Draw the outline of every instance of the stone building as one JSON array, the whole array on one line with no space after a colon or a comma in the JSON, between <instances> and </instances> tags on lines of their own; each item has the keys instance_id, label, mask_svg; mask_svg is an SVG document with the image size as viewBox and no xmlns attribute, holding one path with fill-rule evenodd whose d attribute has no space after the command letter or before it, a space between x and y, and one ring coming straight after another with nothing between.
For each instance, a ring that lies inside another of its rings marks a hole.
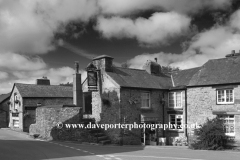
<instances>
[{"instance_id":1,"label":"stone building","mask_svg":"<svg viewBox=\"0 0 240 160\"><path fill-rule=\"evenodd\" d=\"M73 88L74 87L70 86L50 85L50 80L45 78L41 79L37 79L35 84L25 84L15 83L12 90L10 95L9 106L10 115L9 126L10 128L15 129L22 131L28 131L31 124L35 123L35 119L36 109L38 107L49 105L73 104Z\"/></svg>"},{"instance_id":2,"label":"stone building","mask_svg":"<svg viewBox=\"0 0 240 160\"><path fill-rule=\"evenodd\" d=\"M0 95L0 128L4 128L8 127L9 117L9 110L8 103L10 95L10 93L8 94L4 94Z\"/></svg>"},{"instance_id":3,"label":"stone building","mask_svg":"<svg viewBox=\"0 0 240 160\"><path fill-rule=\"evenodd\" d=\"M88 92L88 85L86 80L83 84L84 106L85 115L84 113L85 118L94 118L97 123L110 124L119 124L147 123L152 124L164 122L163 113L164 115L164 105L163 100L167 97L169 88L172 86L171 77L166 75L161 72L161 66L155 62L149 61L145 66L145 70L116 67L113 66L113 58L105 55L94 58L90 65L94 65L97 69L98 85L97 91ZM146 130L144 135L140 128L131 130L118 128L116 129L107 129L106 134L110 139L112 143L135 144L139 144L143 143L148 144L156 144L156 139L163 136L163 130Z\"/></svg>"},{"instance_id":4,"label":"stone building","mask_svg":"<svg viewBox=\"0 0 240 160\"><path fill-rule=\"evenodd\" d=\"M225 131L227 136L234 137L236 141L240 142L240 76L240 53L234 53L234 50L233 53L221 59L216 59L210 60L200 67L180 71L173 74L173 78L175 87L172 88L177 88L181 85L181 89L177 89L174 93L184 95L181 101L183 108L183 112L178 115L183 116L184 123L191 124L197 123L200 125L204 123L208 117L210 119L218 116L224 119L225 123ZM190 133L190 130L184 132Z\"/></svg>"},{"instance_id":5,"label":"stone building","mask_svg":"<svg viewBox=\"0 0 240 160\"><path fill-rule=\"evenodd\" d=\"M225 58L210 60L200 67L184 70L174 71L171 75L167 75L162 72L162 68L157 62L149 61L146 63L143 70L117 67L113 66L113 58L105 55L94 58L88 67L95 67L97 75L97 86L96 91L89 91L88 81L86 80L82 83L83 93L83 104L84 118L94 119L96 123L111 124L139 124L143 123L150 124L169 124L176 125L177 127L164 130L162 129L151 130L133 129L109 129L104 132L110 139L112 143L135 144L157 145L159 137L166 137L167 143L171 144L173 139L180 136L186 137L190 134L192 129L182 128L179 126L187 124L193 126L204 124L207 118L212 118L219 116L225 120L226 134L233 137L240 142L240 70L240 55L233 53Z\"/></svg>"}]
</instances>

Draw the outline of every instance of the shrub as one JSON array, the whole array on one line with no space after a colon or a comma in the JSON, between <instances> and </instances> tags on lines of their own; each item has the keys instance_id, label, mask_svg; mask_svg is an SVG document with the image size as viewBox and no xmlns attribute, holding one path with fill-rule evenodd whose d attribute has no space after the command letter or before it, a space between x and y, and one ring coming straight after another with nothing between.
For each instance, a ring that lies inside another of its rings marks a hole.
<instances>
[{"instance_id":1,"label":"shrub","mask_svg":"<svg viewBox=\"0 0 240 160\"><path fill-rule=\"evenodd\" d=\"M211 120L207 119L207 122L201 127L195 130L195 133L196 137L194 141L193 139L190 146L190 148L195 149L217 150L225 149L227 146L228 138L225 134L224 127L224 121L218 118L215 118Z\"/></svg>"}]
</instances>

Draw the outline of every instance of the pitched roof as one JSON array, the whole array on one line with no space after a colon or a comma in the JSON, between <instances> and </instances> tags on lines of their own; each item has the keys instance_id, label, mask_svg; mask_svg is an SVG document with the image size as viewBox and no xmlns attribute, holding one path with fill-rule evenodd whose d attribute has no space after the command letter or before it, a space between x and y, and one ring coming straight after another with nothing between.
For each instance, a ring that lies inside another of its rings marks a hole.
<instances>
[{"instance_id":1,"label":"pitched roof","mask_svg":"<svg viewBox=\"0 0 240 160\"><path fill-rule=\"evenodd\" d=\"M176 71L172 73L172 77L174 82L174 86L184 86L188 85L190 81L194 74L200 70L200 67L196 67L198 68L193 68L189 69Z\"/></svg>"},{"instance_id":2,"label":"pitched roof","mask_svg":"<svg viewBox=\"0 0 240 160\"><path fill-rule=\"evenodd\" d=\"M219 59L214 59L210 60L200 67L191 69L183 70L173 73L173 79L176 87L177 86L195 86L208 85L223 84L240 83L240 71L239 73L240 67L240 56L236 56L234 57L230 57Z\"/></svg>"},{"instance_id":3,"label":"pitched roof","mask_svg":"<svg viewBox=\"0 0 240 160\"><path fill-rule=\"evenodd\" d=\"M0 103L2 103L2 102L10 97L10 93L6 94L1 94L0 97Z\"/></svg>"},{"instance_id":4,"label":"pitched roof","mask_svg":"<svg viewBox=\"0 0 240 160\"><path fill-rule=\"evenodd\" d=\"M188 85L191 86L205 85L218 84L238 83L240 82L240 56L235 56L237 57L231 57L219 59L216 59L210 60L203 65L199 71L194 74L190 81Z\"/></svg>"},{"instance_id":5,"label":"pitched roof","mask_svg":"<svg viewBox=\"0 0 240 160\"><path fill-rule=\"evenodd\" d=\"M170 77L163 74L159 76L152 75L147 72L144 70L134 69L126 68L114 67L112 72L107 72L108 75L117 83L122 87L133 87L138 88L157 89L167 89L172 86L171 79Z\"/></svg>"},{"instance_id":6,"label":"pitched roof","mask_svg":"<svg viewBox=\"0 0 240 160\"><path fill-rule=\"evenodd\" d=\"M15 83L15 85L20 93L22 97L47 97L51 98L56 97L58 98L63 97L73 97L73 90L72 86L68 86L52 85L45 85L27 84Z\"/></svg>"}]
</instances>

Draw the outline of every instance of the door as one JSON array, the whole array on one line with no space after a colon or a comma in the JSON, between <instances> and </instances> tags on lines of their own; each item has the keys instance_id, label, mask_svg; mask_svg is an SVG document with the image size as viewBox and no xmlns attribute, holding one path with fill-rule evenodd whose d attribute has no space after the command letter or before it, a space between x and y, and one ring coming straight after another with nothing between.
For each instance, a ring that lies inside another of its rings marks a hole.
<instances>
[{"instance_id":1,"label":"door","mask_svg":"<svg viewBox=\"0 0 240 160\"><path fill-rule=\"evenodd\" d=\"M92 114L92 93L90 92L85 92L84 95L84 114Z\"/></svg>"}]
</instances>

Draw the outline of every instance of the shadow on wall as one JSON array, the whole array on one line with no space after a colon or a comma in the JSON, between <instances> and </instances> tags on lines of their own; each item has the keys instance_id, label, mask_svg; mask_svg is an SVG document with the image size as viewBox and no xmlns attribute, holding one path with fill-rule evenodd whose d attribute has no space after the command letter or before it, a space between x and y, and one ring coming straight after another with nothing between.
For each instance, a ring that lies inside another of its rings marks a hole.
<instances>
[{"instance_id":1,"label":"shadow on wall","mask_svg":"<svg viewBox=\"0 0 240 160\"><path fill-rule=\"evenodd\" d=\"M124 106L121 106L121 103L120 103L118 90L115 90L111 91L104 91L101 97L102 99L102 111L101 116L100 114L101 119L100 123L106 125L113 126L104 131L105 133L109 138L113 144L118 144L123 145L121 144L128 145L140 145L141 143L141 130L139 129L133 129L129 130L129 128L122 128L116 127L118 128L113 128L115 124L119 124L123 125L128 124L132 124L135 122L131 121L127 121L126 122L125 117L129 115L135 114L136 113L131 113L126 111Z\"/></svg>"}]
</instances>

